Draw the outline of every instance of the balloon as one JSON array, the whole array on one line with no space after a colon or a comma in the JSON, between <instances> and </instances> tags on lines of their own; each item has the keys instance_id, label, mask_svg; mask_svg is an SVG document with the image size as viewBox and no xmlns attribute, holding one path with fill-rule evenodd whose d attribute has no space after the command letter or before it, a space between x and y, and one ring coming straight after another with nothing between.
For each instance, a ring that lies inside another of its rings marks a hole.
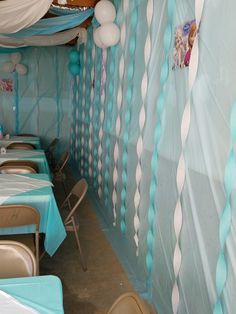
<instances>
[{"instance_id":1,"label":"balloon","mask_svg":"<svg viewBox=\"0 0 236 314\"><path fill-rule=\"evenodd\" d=\"M76 50L71 50L69 54L69 58L71 62L77 63L79 60L79 52Z\"/></svg>"},{"instance_id":2,"label":"balloon","mask_svg":"<svg viewBox=\"0 0 236 314\"><path fill-rule=\"evenodd\" d=\"M100 48L107 48L106 45L103 44L100 38L99 32L100 28L100 27L96 29L94 29L93 34L93 38L96 45Z\"/></svg>"},{"instance_id":3,"label":"balloon","mask_svg":"<svg viewBox=\"0 0 236 314\"><path fill-rule=\"evenodd\" d=\"M120 30L118 26L116 24L112 23L105 23L99 27L99 36L102 43L103 44L108 47L116 45L119 42L120 38Z\"/></svg>"},{"instance_id":4,"label":"balloon","mask_svg":"<svg viewBox=\"0 0 236 314\"><path fill-rule=\"evenodd\" d=\"M71 74L74 75L78 75L80 71L80 67L79 64L71 62L70 62L68 67Z\"/></svg>"},{"instance_id":5,"label":"balloon","mask_svg":"<svg viewBox=\"0 0 236 314\"><path fill-rule=\"evenodd\" d=\"M23 75L25 75L27 72L27 67L25 65L21 64L17 64L16 66L16 70L18 74Z\"/></svg>"},{"instance_id":6,"label":"balloon","mask_svg":"<svg viewBox=\"0 0 236 314\"><path fill-rule=\"evenodd\" d=\"M4 63L3 66L3 71L9 73L13 72L15 67L13 63L11 62L6 62L8 63Z\"/></svg>"},{"instance_id":7,"label":"balloon","mask_svg":"<svg viewBox=\"0 0 236 314\"><path fill-rule=\"evenodd\" d=\"M21 54L18 52L14 53L13 52L10 56L12 61L14 62L12 63L18 64L20 62L21 58Z\"/></svg>"},{"instance_id":8,"label":"balloon","mask_svg":"<svg viewBox=\"0 0 236 314\"><path fill-rule=\"evenodd\" d=\"M106 0L102 0L98 2L95 7L95 16L97 20L100 24L112 22L115 20L116 14L116 10L114 6L110 1Z\"/></svg>"}]
</instances>

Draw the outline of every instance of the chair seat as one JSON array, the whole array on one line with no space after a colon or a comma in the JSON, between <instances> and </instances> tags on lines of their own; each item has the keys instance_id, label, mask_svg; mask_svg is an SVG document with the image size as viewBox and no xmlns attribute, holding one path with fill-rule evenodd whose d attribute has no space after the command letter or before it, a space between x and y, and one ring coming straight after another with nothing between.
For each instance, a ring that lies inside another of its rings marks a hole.
<instances>
[{"instance_id":1,"label":"chair seat","mask_svg":"<svg viewBox=\"0 0 236 314\"><path fill-rule=\"evenodd\" d=\"M32 234L16 234L12 235L2 235L0 236L0 240L7 240L16 241L22 243L28 247L34 254L36 254L35 249L34 239L34 235Z\"/></svg>"}]
</instances>

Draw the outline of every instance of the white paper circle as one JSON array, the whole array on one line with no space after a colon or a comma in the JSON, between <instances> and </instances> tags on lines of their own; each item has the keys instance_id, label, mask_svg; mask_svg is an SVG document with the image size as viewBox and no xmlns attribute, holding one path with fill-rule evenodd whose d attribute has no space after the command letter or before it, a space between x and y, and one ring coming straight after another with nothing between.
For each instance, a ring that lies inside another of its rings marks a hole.
<instances>
[{"instance_id":1,"label":"white paper circle","mask_svg":"<svg viewBox=\"0 0 236 314\"><path fill-rule=\"evenodd\" d=\"M10 56L12 61L14 62L12 63L18 64L20 62L21 58L21 54L18 52L14 53L13 52Z\"/></svg>"},{"instance_id":2,"label":"white paper circle","mask_svg":"<svg viewBox=\"0 0 236 314\"><path fill-rule=\"evenodd\" d=\"M98 2L95 7L95 16L97 20L100 24L112 22L115 20L116 14L116 10L114 6L111 1L106 0L102 0Z\"/></svg>"},{"instance_id":3,"label":"white paper circle","mask_svg":"<svg viewBox=\"0 0 236 314\"><path fill-rule=\"evenodd\" d=\"M3 64L3 68L2 68L4 72L10 73L14 71L14 64L12 62L8 62Z\"/></svg>"},{"instance_id":4,"label":"white paper circle","mask_svg":"<svg viewBox=\"0 0 236 314\"><path fill-rule=\"evenodd\" d=\"M116 24L112 23L106 23L102 25L101 25L98 30L99 32L99 36L102 43L103 44L108 47L114 46L115 45L119 42L120 38L120 30L118 26Z\"/></svg>"},{"instance_id":5,"label":"white paper circle","mask_svg":"<svg viewBox=\"0 0 236 314\"><path fill-rule=\"evenodd\" d=\"M106 45L104 45L101 41L99 34L99 31L100 27L95 29L94 28L93 34L93 38L96 45L97 46L100 48L107 48Z\"/></svg>"},{"instance_id":6,"label":"white paper circle","mask_svg":"<svg viewBox=\"0 0 236 314\"><path fill-rule=\"evenodd\" d=\"M16 67L17 74L18 73L21 75L25 75L27 72L27 67L25 65L21 64L17 64Z\"/></svg>"}]
</instances>

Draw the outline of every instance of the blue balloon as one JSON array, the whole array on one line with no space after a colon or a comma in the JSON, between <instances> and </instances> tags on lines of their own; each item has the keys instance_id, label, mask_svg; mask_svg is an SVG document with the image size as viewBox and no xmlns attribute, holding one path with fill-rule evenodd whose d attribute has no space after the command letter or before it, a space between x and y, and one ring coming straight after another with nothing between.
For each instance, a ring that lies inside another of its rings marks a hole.
<instances>
[{"instance_id":1,"label":"blue balloon","mask_svg":"<svg viewBox=\"0 0 236 314\"><path fill-rule=\"evenodd\" d=\"M78 75L80 71L80 67L79 64L70 62L68 68L69 66L69 70L72 75Z\"/></svg>"},{"instance_id":2,"label":"blue balloon","mask_svg":"<svg viewBox=\"0 0 236 314\"><path fill-rule=\"evenodd\" d=\"M71 62L77 63L79 60L79 56L80 58L79 52L76 50L71 50L69 54L70 63Z\"/></svg>"}]
</instances>

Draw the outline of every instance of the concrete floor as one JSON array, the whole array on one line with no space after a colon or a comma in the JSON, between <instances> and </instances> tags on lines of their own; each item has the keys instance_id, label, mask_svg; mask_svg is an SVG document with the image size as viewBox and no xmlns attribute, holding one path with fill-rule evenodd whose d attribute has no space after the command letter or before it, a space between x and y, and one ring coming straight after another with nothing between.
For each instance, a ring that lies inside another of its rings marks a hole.
<instances>
[{"instance_id":1,"label":"concrete floor","mask_svg":"<svg viewBox=\"0 0 236 314\"><path fill-rule=\"evenodd\" d=\"M105 314L117 297L128 291L134 291L124 271L118 261L112 249L100 227L97 219L92 209L92 206L88 198L86 198L79 210L80 226L80 241L86 260L88 269L85 273L81 267L78 251L75 244L74 234L69 234L53 257L45 255L40 264L41 270L41 275L48 274L53 274L58 276L62 279L64 298L64 304L65 314ZM62 202L64 195L63 190L58 186L56 186L55 193L58 204ZM74 185L70 181L70 186Z\"/></svg>"}]
</instances>

